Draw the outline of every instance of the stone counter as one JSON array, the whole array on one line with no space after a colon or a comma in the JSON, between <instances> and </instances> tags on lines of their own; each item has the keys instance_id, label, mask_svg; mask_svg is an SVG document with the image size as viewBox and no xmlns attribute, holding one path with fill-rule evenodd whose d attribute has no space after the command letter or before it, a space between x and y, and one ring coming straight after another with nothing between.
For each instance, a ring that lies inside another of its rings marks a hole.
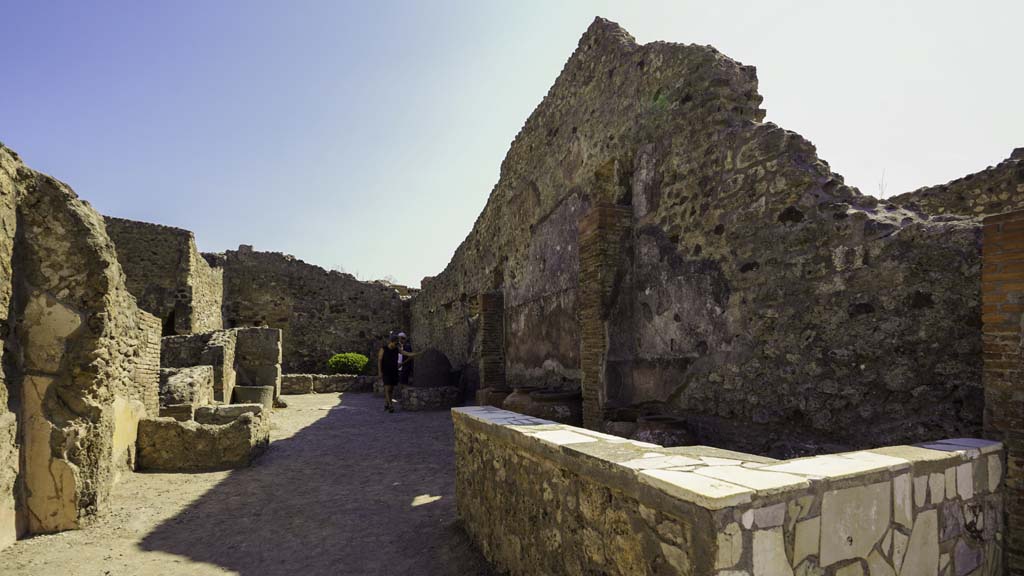
<instances>
[{"instance_id":1,"label":"stone counter","mask_svg":"<svg viewBox=\"0 0 1024 576\"><path fill-rule=\"evenodd\" d=\"M528 417L490 407L453 408L456 440L458 510L468 533L495 567L513 574L713 574L717 576L801 575L822 574L846 576L930 574L971 575L1001 574L1003 447L999 443L974 439L953 439L915 446L900 446L782 461L702 446L667 448Z\"/></svg>"}]
</instances>

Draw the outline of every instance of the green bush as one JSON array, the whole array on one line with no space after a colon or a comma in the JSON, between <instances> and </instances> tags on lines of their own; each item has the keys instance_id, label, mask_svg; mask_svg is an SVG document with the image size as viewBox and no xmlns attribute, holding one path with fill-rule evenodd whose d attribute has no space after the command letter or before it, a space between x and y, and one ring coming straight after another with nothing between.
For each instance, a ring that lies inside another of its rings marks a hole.
<instances>
[{"instance_id":1,"label":"green bush","mask_svg":"<svg viewBox=\"0 0 1024 576\"><path fill-rule=\"evenodd\" d=\"M362 354L350 352L337 354L330 358L328 362L328 367L332 373L341 374L361 374L365 369L369 362L368 357Z\"/></svg>"}]
</instances>

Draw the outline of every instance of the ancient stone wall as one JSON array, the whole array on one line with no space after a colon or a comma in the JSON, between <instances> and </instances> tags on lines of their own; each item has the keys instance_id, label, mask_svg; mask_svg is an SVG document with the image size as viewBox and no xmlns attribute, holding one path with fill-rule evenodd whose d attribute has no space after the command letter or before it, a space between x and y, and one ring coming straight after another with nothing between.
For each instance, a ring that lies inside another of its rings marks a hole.
<instances>
[{"instance_id":1,"label":"ancient stone wall","mask_svg":"<svg viewBox=\"0 0 1024 576\"><path fill-rule=\"evenodd\" d=\"M949 214L979 216L995 214L1024 208L1024 148L1015 149L1009 159L980 172L968 175L943 185L925 187L915 191L891 197L888 202L901 207L931 215Z\"/></svg>"},{"instance_id":2,"label":"ancient stone wall","mask_svg":"<svg viewBox=\"0 0 1024 576\"><path fill-rule=\"evenodd\" d=\"M468 534L496 567L513 575L604 574L756 575L829 574L1001 574L1004 529L1002 511L1004 465L1001 443L961 438L914 446L901 446L783 461L703 446L664 448L486 407L454 408L456 447L456 494L459 514Z\"/></svg>"},{"instance_id":3,"label":"ancient stone wall","mask_svg":"<svg viewBox=\"0 0 1024 576\"><path fill-rule=\"evenodd\" d=\"M188 230L106 216L105 220L110 235L116 246L119 261L126 274L128 288L138 300L140 307L160 318L164 326L164 335L201 333L222 328L223 270L210 266L197 250L193 233Z\"/></svg>"},{"instance_id":4,"label":"ancient stone wall","mask_svg":"<svg viewBox=\"0 0 1024 576\"><path fill-rule=\"evenodd\" d=\"M6 484L0 496L0 544L24 533L44 533L79 527L104 507L111 486L124 471L134 469L135 441L139 419L156 410L159 326L156 318L140 310L125 286L124 277L101 217L61 182L26 168L12 151L0 146L0 208L4 234L0 246L3 275L0 292L7 309L4 352L4 409L0 413L0 483ZM11 435L11 413L15 415L18 436ZM12 451L11 438L21 441ZM11 471L16 470L12 489Z\"/></svg>"},{"instance_id":5,"label":"ancient stone wall","mask_svg":"<svg viewBox=\"0 0 1024 576\"><path fill-rule=\"evenodd\" d=\"M965 216L935 218L860 194L816 156L815 146L800 136L765 121L755 71L708 47L657 42L640 46L617 25L598 19L588 30L552 88L514 140L482 215L443 273L426 282L412 304L413 336L419 345L437 346L456 362L472 359L472 295L499 289L505 296L508 369L524 378L570 385L581 367L568 342L580 343L579 244L572 231L593 205L610 204L630 210L632 220L602 313L608 342L601 380L606 402L625 413L666 412L689 417L703 443L780 455L980 434L982 408L978 222Z\"/></svg>"},{"instance_id":6,"label":"ancient stone wall","mask_svg":"<svg viewBox=\"0 0 1024 576\"><path fill-rule=\"evenodd\" d=\"M362 282L347 274L326 270L306 263L291 256L278 253L255 252L249 246L242 246L239 250L207 256L210 261L225 269L225 289L224 306L226 327L267 326L283 330L283 370L292 373L321 373L327 370L327 360L335 353L358 352L374 358L378 347L390 331L403 329L404 306L397 289L382 283Z\"/></svg>"},{"instance_id":7,"label":"ancient stone wall","mask_svg":"<svg viewBox=\"0 0 1024 576\"><path fill-rule=\"evenodd\" d=\"M236 384L235 357L236 333L232 330L223 330L199 334L163 337L161 341L161 368L186 368L196 366L212 366L214 374L214 400L227 403L231 401L233 389Z\"/></svg>"}]
</instances>

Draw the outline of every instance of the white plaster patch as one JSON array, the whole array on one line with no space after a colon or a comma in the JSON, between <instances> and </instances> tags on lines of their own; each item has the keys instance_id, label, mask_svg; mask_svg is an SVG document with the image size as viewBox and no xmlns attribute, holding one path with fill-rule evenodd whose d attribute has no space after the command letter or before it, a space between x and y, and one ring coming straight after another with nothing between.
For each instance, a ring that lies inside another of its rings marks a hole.
<instances>
[{"instance_id":1,"label":"white plaster patch","mask_svg":"<svg viewBox=\"0 0 1024 576\"><path fill-rule=\"evenodd\" d=\"M592 437L577 433L570 430L552 430L533 433L527 435L552 444L559 445L565 445L592 442L597 442L598 440Z\"/></svg>"},{"instance_id":2,"label":"white plaster patch","mask_svg":"<svg viewBox=\"0 0 1024 576\"><path fill-rule=\"evenodd\" d=\"M715 466L698 469L696 473L726 481L753 489L766 494L770 494L792 489L800 489L808 487L809 483L805 478L789 474L748 469L741 466Z\"/></svg>"},{"instance_id":3,"label":"white plaster patch","mask_svg":"<svg viewBox=\"0 0 1024 576\"><path fill-rule=\"evenodd\" d=\"M643 482L660 489L673 496L685 501L691 502L710 509L715 510L750 502L753 492L746 488L726 482L692 473L667 470L655 470L642 470L637 477Z\"/></svg>"},{"instance_id":4,"label":"white plaster patch","mask_svg":"<svg viewBox=\"0 0 1024 576\"><path fill-rule=\"evenodd\" d=\"M796 474L816 478L830 478L841 479L873 471L887 470L888 466L873 462L868 462L831 455L826 455L794 460L777 465L767 466L760 470Z\"/></svg>"}]
</instances>

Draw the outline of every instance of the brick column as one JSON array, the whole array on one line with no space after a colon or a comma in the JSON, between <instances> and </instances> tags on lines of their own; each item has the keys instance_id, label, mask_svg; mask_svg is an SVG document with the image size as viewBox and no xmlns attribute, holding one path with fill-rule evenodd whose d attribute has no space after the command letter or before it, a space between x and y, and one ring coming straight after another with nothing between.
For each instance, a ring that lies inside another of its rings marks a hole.
<instances>
[{"instance_id":1,"label":"brick column","mask_svg":"<svg viewBox=\"0 0 1024 576\"><path fill-rule=\"evenodd\" d=\"M984 424L986 437L1002 441L1007 449L1005 486L1007 574L1024 574L1024 349L1022 345L1022 324L1024 308L1024 210L990 217L984 220L981 291L982 296L983 348L984 361L983 378L985 398Z\"/></svg>"},{"instance_id":2,"label":"brick column","mask_svg":"<svg viewBox=\"0 0 1024 576\"><path fill-rule=\"evenodd\" d=\"M479 293L478 299L480 318L481 344L480 355L480 388L490 388L496 390L508 390L505 374L504 337L504 315L503 294L498 292Z\"/></svg>"},{"instance_id":3,"label":"brick column","mask_svg":"<svg viewBox=\"0 0 1024 576\"><path fill-rule=\"evenodd\" d=\"M607 397L605 386L605 364L608 343L607 332L607 323L617 276L622 265L623 245L632 224L632 213L630 209L618 206L601 204L595 206L580 220L578 233L579 255L579 291L578 296L581 339L581 360L583 407L583 423L587 428L600 429L604 419L604 408Z\"/></svg>"}]
</instances>

